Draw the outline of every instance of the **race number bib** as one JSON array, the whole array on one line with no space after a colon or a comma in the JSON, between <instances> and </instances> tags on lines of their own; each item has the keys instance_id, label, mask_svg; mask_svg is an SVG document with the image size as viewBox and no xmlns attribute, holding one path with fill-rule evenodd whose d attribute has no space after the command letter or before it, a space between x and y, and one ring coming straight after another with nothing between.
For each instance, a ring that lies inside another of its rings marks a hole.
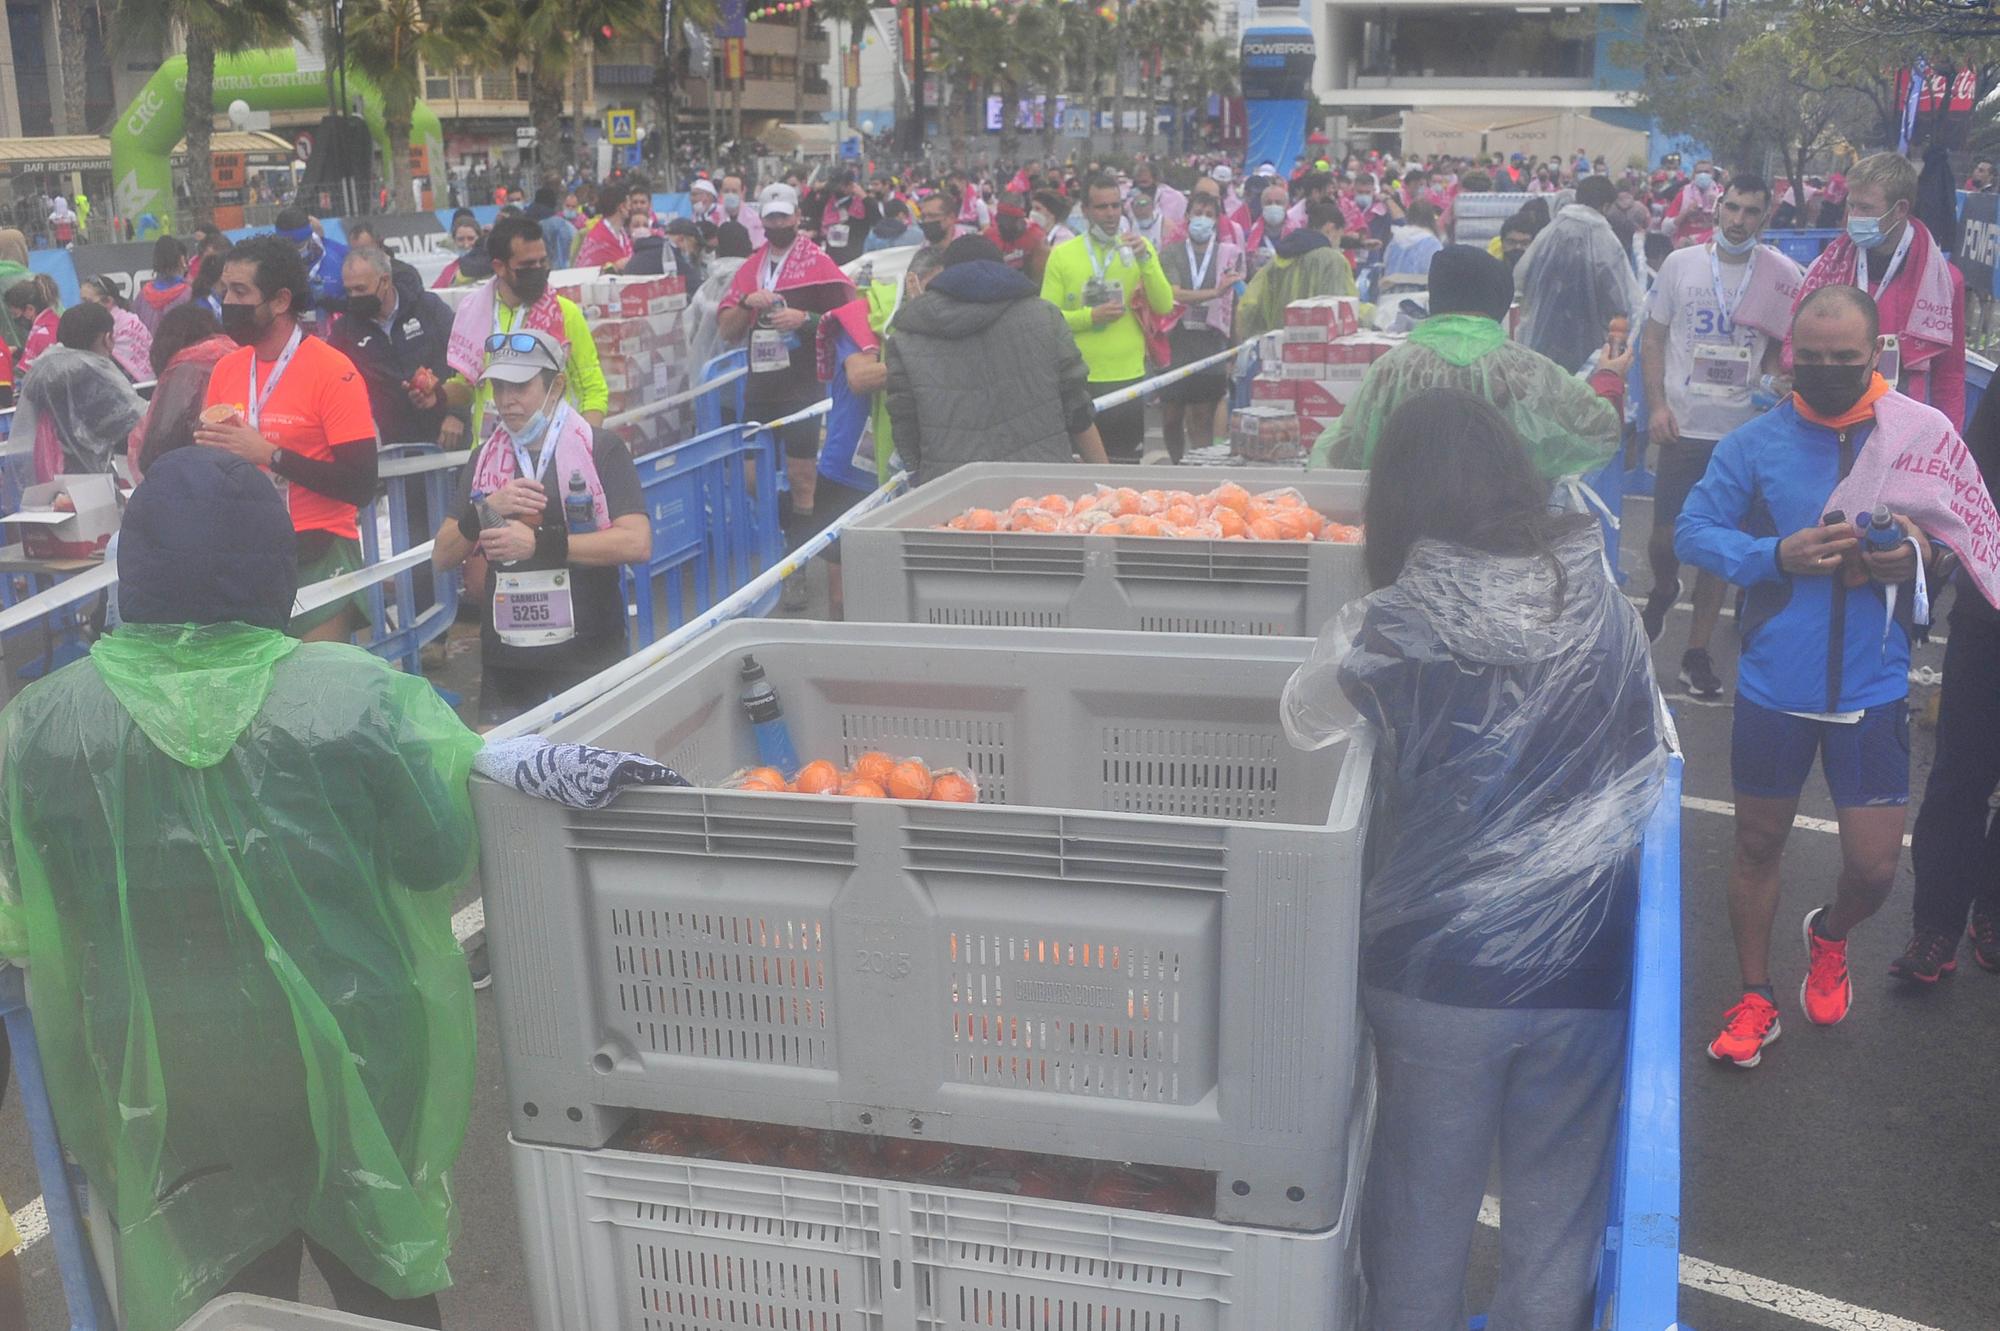
<instances>
[{"instance_id":1,"label":"race number bib","mask_svg":"<svg viewBox=\"0 0 2000 1331\"><path fill-rule=\"evenodd\" d=\"M1699 343L1694 347L1689 392L1701 395L1734 399L1747 396L1751 377L1752 353L1750 348L1727 343Z\"/></svg>"},{"instance_id":2,"label":"race number bib","mask_svg":"<svg viewBox=\"0 0 2000 1331\"><path fill-rule=\"evenodd\" d=\"M494 571L493 622L497 636L505 644L516 647L538 647L562 643L576 637L570 572L567 568L532 572Z\"/></svg>"},{"instance_id":3,"label":"race number bib","mask_svg":"<svg viewBox=\"0 0 2000 1331\"><path fill-rule=\"evenodd\" d=\"M844 222L831 225L826 229L825 239L827 247L837 249L846 247L849 242L850 224Z\"/></svg>"},{"instance_id":4,"label":"race number bib","mask_svg":"<svg viewBox=\"0 0 2000 1331\"><path fill-rule=\"evenodd\" d=\"M752 372L768 372L786 370L791 362L784 335L774 328L756 328L751 335L749 349L750 368Z\"/></svg>"}]
</instances>

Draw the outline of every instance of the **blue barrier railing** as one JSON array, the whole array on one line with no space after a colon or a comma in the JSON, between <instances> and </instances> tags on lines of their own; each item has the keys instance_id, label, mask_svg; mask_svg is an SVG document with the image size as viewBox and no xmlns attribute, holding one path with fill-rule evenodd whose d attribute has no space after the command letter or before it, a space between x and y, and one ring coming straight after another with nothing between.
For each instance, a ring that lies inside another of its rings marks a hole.
<instances>
[{"instance_id":1,"label":"blue barrier railing","mask_svg":"<svg viewBox=\"0 0 2000 1331\"><path fill-rule=\"evenodd\" d=\"M1669 1331L1678 1324L1680 1179L1681 975L1681 802L1683 759L1672 757L1661 796L1643 844L1623 1096L1610 1214L1599 1284L1599 1322L1608 1331Z\"/></svg>"},{"instance_id":2,"label":"blue barrier railing","mask_svg":"<svg viewBox=\"0 0 2000 1331\"><path fill-rule=\"evenodd\" d=\"M387 583L378 581L369 588L371 634L367 649L412 673L420 671L420 649L449 630L457 615L460 581L458 575L417 568L396 573ZM379 470L387 490L384 498L390 531L389 554L401 553L427 541L456 498L458 471L470 454L458 454L452 461L434 444L385 445L380 454ZM360 526L365 563L378 564L384 559L375 509L364 511ZM422 469L406 465L416 460Z\"/></svg>"},{"instance_id":3,"label":"blue barrier railing","mask_svg":"<svg viewBox=\"0 0 2000 1331\"><path fill-rule=\"evenodd\" d=\"M1832 241L1845 233L1842 229L1816 229L1766 230L1761 237L1764 243L1769 244L1803 267L1809 267Z\"/></svg>"},{"instance_id":4,"label":"blue barrier railing","mask_svg":"<svg viewBox=\"0 0 2000 1331\"><path fill-rule=\"evenodd\" d=\"M732 423L636 459L653 536L653 554L645 566L627 571L626 588L633 615L634 646L642 647L715 605L775 564L784 554L778 497L780 473L774 437L767 431ZM663 599L667 623L660 625L656 618Z\"/></svg>"},{"instance_id":5,"label":"blue barrier railing","mask_svg":"<svg viewBox=\"0 0 2000 1331\"><path fill-rule=\"evenodd\" d=\"M698 435L706 434L732 422L740 422L746 419L745 396L748 366L747 349L738 348L714 357L701 370L701 383L724 381L723 386L714 393L704 394L696 399L695 426ZM740 370L744 373L728 383L728 376Z\"/></svg>"}]
</instances>

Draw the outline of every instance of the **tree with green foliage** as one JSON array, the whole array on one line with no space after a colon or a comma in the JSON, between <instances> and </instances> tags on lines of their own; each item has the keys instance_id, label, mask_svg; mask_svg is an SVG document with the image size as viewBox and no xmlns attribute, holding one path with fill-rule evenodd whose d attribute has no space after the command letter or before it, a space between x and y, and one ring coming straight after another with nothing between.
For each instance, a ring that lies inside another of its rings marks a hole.
<instances>
[{"instance_id":1,"label":"tree with green foliage","mask_svg":"<svg viewBox=\"0 0 2000 1331\"><path fill-rule=\"evenodd\" d=\"M303 15L289 0L119 0L110 28L113 50L121 55L166 50L175 31L184 32L187 69L183 114L191 221L196 224L212 221L215 203L212 169L215 64L218 53L232 54L286 42L303 35Z\"/></svg>"},{"instance_id":2,"label":"tree with green foliage","mask_svg":"<svg viewBox=\"0 0 2000 1331\"><path fill-rule=\"evenodd\" d=\"M385 177L394 207L408 206L412 198L410 153L413 113L421 88L420 60L430 68L448 70L483 50L501 0L346 0L345 30L348 67L371 78L383 101L384 127L389 146ZM431 171L441 178L445 164L433 161Z\"/></svg>"}]
</instances>

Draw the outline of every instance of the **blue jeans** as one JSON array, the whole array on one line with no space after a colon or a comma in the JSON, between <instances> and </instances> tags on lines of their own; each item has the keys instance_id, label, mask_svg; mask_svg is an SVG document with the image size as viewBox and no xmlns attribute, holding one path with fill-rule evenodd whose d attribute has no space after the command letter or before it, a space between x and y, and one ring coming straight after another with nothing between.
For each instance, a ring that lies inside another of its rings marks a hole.
<instances>
[{"instance_id":1,"label":"blue jeans","mask_svg":"<svg viewBox=\"0 0 2000 1331\"><path fill-rule=\"evenodd\" d=\"M1613 1148L1624 1065L1626 1015L1623 1009L1490 1009L1453 1007L1366 986L1363 996L1377 1055L1379 1102L1359 1235L1370 1308L1361 1324L1370 1331L1462 1331L1466 1324L1465 1273L1496 1145L1499 1153L1502 1210L1500 1280L1488 1312L1487 1331L1590 1331L1597 1270L1606 1223Z\"/></svg>"}]
</instances>

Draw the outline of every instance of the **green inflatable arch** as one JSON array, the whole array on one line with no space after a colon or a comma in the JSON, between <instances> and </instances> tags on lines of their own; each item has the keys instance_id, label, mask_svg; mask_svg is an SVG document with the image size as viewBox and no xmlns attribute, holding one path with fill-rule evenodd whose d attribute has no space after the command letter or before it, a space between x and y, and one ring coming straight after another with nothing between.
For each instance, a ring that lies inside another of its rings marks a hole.
<instances>
[{"instance_id":1,"label":"green inflatable arch","mask_svg":"<svg viewBox=\"0 0 2000 1331\"><path fill-rule=\"evenodd\" d=\"M167 218L175 208L170 157L182 134L187 62L182 55L166 60L120 116L110 135L111 165L119 214L136 220L149 212ZM309 110L326 105L325 74L318 70L299 70L295 46L217 56L213 95L218 111L241 98L253 111ZM390 152L381 93L367 76L350 69L345 80L350 93L361 98L363 118L386 164ZM416 101L413 112L411 142L428 148L433 174L443 169L442 124L423 100Z\"/></svg>"}]
</instances>

